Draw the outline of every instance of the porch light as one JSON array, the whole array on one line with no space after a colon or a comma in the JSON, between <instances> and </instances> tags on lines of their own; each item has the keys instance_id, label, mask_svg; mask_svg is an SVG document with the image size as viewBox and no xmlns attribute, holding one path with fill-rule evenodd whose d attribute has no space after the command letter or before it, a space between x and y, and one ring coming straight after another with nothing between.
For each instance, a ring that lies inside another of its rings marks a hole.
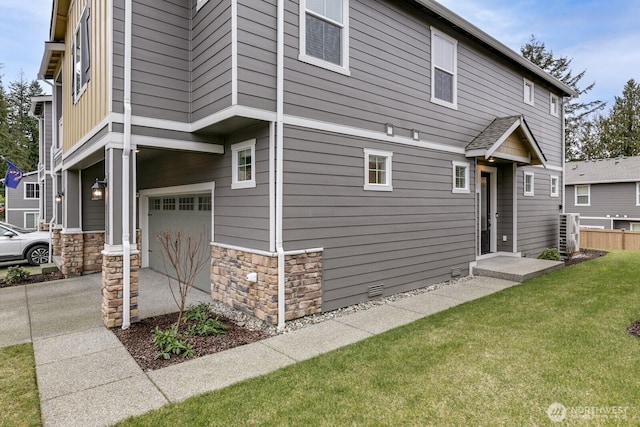
<instances>
[{"instance_id":1,"label":"porch light","mask_svg":"<svg viewBox=\"0 0 640 427\"><path fill-rule=\"evenodd\" d=\"M98 200L102 200L104 196L104 189L107 185L107 181L106 176L103 181L101 181L96 178L95 182L91 188L91 200L97 201Z\"/></svg>"},{"instance_id":2,"label":"porch light","mask_svg":"<svg viewBox=\"0 0 640 427\"><path fill-rule=\"evenodd\" d=\"M55 198L55 202L57 203L61 203L63 198L64 194L63 192L60 192L56 194Z\"/></svg>"},{"instance_id":3,"label":"porch light","mask_svg":"<svg viewBox=\"0 0 640 427\"><path fill-rule=\"evenodd\" d=\"M495 162L495 158L493 157L489 157L488 161L489 163L493 163Z\"/></svg>"}]
</instances>

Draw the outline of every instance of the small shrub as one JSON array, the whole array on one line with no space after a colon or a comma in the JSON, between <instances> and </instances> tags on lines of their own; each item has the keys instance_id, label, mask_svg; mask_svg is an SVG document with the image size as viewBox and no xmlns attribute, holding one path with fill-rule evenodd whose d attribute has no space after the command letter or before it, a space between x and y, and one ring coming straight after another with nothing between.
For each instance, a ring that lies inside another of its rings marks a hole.
<instances>
[{"instance_id":1,"label":"small shrub","mask_svg":"<svg viewBox=\"0 0 640 427\"><path fill-rule=\"evenodd\" d=\"M7 274L4 281L8 284L13 284L22 282L28 278L30 274L21 266L14 266L8 268Z\"/></svg>"},{"instance_id":2,"label":"small shrub","mask_svg":"<svg viewBox=\"0 0 640 427\"><path fill-rule=\"evenodd\" d=\"M555 248L549 248L544 250L543 250L538 257L538 259L557 261L560 261L560 257L557 249Z\"/></svg>"},{"instance_id":3,"label":"small shrub","mask_svg":"<svg viewBox=\"0 0 640 427\"><path fill-rule=\"evenodd\" d=\"M184 314L183 319L185 321L195 321L199 322L206 321L210 316L210 304L204 302L197 305L192 305L188 307Z\"/></svg>"},{"instance_id":4,"label":"small shrub","mask_svg":"<svg viewBox=\"0 0 640 427\"><path fill-rule=\"evenodd\" d=\"M223 335L227 333L228 325L225 324L217 319L210 318L206 320L198 323L194 325L190 325L187 331L188 335L209 336L218 336Z\"/></svg>"},{"instance_id":5,"label":"small shrub","mask_svg":"<svg viewBox=\"0 0 640 427\"><path fill-rule=\"evenodd\" d=\"M166 330L162 330L157 326L152 332L154 345L161 351L156 355L156 359L161 357L166 360L170 358L172 354L181 355L184 357L189 357L195 355L192 346L180 335L176 323Z\"/></svg>"}]
</instances>

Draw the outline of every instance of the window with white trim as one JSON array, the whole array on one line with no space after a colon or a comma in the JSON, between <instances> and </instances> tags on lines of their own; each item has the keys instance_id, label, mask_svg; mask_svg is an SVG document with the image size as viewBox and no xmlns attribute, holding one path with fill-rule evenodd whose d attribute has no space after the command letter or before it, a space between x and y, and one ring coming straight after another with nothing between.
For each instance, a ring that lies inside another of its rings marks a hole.
<instances>
[{"instance_id":1,"label":"window with white trim","mask_svg":"<svg viewBox=\"0 0 640 427\"><path fill-rule=\"evenodd\" d=\"M636 206L640 206L640 182L639 182L637 183L636 184Z\"/></svg>"},{"instance_id":2,"label":"window with white trim","mask_svg":"<svg viewBox=\"0 0 640 427\"><path fill-rule=\"evenodd\" d=\"M630 223L630 231L640 231L640 223Z\"/></svg>"},{"instance_id":3,"label":"window with white trim","mask_svg":"<svg viewBox=\"0 0 640 427\"><path fill-rule=\"evenodd\" d=\"M534 106L535 92L535 86L533 82L525 78L523 78L523 90L524 102L529 105Z\"/></svg>"},{"instance_id":4,"label":"window with white trim","mask_svg":"<svg viewBox=\"0 0 640 427\"><path fill-rule=\"evenodd\" d=\"M300 32L299 36L300 42L300 50L299 59L311 64L349 75L349 0L300 0Z\"/></svg>"},{"instance_id":5,"label":"window with white trim","mask_svg":"<svg viewBox=\"0 0 640 427\"><path fill-rule=\"evenodd\" d=\"M431 28L431 102L451 108L457 109L457 41L432 27Z\"/></svg>"},{"instance_id":6,"label":"window with white trim","mask_svg":"<svg viewBox=\"0 0 640 427\"><path fill-rule=\"evenodd\" d=\"M559 197L559 177L557 176L551 175L550 178L550 196L553 197Z\"/></svg>"},{"instance_id":7,"label":"window with white trim","mask_svg":"<svg viewBox=\"0 0 640 427\"><path fill-rule=\"evenodd\" d=\"M34 183L26 182L24 188L24 199L27 200L32 200L39 199L39 185L38 183Z\"/></svg>"},{"instance_id":8,"label":"window with white trim","mask_svg":"<svg viewBox=\"0 0 640 427\"><path fill-rule=\"evenodd\" d=\"M85 7L79 22L75 30L72 45L72 93L73 101L76 102L83 93L90 78L90 42L89 37L90 33L89 24L89 13L90 9L88 5Z\"/></svg>"},{"instance_id":9,"label":"window with white trim","mask_svg":"<svg viewBox=\"0 0 640 427\"><path fill-rule=\"evenodd\" d=\"M393 153L388 151L372 150L364 148L364 190L383 191L392 191L392 161Z\"/></svg>"},{"instance_id":10,"label":"window with white trim","mask_svg":"<svg viewBox=\"0 0 640 427\"><path fill-rule=\"evenodd\" d=\"M534 186L534 173L532 172L526 172L525 170L524 175L524 196L533 196L535 195Z\"/></svg>"},{"instance_id":11,"label":"window with white trim","mask_svg":"<svg viewBox=\"0 0 640 427\"><path fill-rule=\"evenodd\" d=\"M469 184L469 170L470 164L467 162L452 161L453 177L452 175L453 184L452 193L470 193Z\"/></svg>"},{"instance_id":12,"label":"window with white trim","mask_svg":"<svg viewBox=\"0 0 640 427\"><path fill-rule=\"evenodd\" d=\"M231 146L232 156L232 183L231 188L234 189L251 188L256 187L255 172L255 148L256 140L252 139L247 141L235 144Z\"/></svg>"},{"instance_id":13,"label":"window with white trim","mask_svg":"<svg viewBox=\"0 0 640 427\"><path fill-rule=\"evenodd\" d=\"M554 94L550 93L550 114L556 117L559 117L560 113L560 98Z\"/></svg>"},{"instance_id":14,"label":"window with white trim","mask_svg":"<svg viewBox=\"0 0 640 427\"><path fill-rule=\"evenodd\" d=\"M24 228L29 229L35 229L37 228L38 218L39 214L36 212L25 212L24 215Z\"/></svg>"},{"instance_id":15,"label":"window with white trim","mask_svg":"<svg viewBox=\"0 0 640 427\"><path fill-rule=\"evenodd\" d=\"M574 190L575 188L575 206L590 206L590 185L575 185Z\"/></svg>"}]
</instances>

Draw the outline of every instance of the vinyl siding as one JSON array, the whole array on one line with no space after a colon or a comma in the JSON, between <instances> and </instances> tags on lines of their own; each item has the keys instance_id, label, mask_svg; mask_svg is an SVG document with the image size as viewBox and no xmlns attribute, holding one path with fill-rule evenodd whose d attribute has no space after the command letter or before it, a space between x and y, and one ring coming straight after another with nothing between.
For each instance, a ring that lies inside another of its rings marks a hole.
<instances>
[{"instance_id":1,"label":"vinyl siding","mask_svg":"<svg viewBox=\"0 0 640 427\"><path fill-rule=\"evenodd\" d=\"M605 217L609 214L611 218L624 218L624 214L631 218L640 218L640 206L636 206L636 183L630 183L590 184L590 206L575 206L575 185L568 185L565 187L566 193L566 212L578 213L582 216L591 217Z\"/></svg>"},{"instance_id":2,"label":"vinyl siding","mask_svg":"<svg viewBox=\"0 0 640 427\"><path fill-rule=\"evenodd\" d=\"M81 177L82 207L82 227L83 231L104 231L105 227L105 199L96 201L91 200L91 188L96 179L102 180L105 175L105 166L104 161L102 161L86 169L82 170Z\"/></svg>"},{"instance_id":3,"label":"vinyl siding","mask_svg":"<svg viewBox=\"0 0 640 427\"><path fill-rule=\"evenodd\" d=\"M269 140L267 126L230 135L226 138L224 155L216 155L176 151L144 150L139 154L137 172L138 190L182 185L215 181L214 209L215 242L262 250L269 250L269 215L268 156ZM247 140L256 137L256 187L247 189L231 189L231 152L230 145Z\"/></svg>"},{"instance_id":4,"label":"vinyl siding","mask_svg":"<svg viewBox=\"0 0 640 427\"><path fill-rule=\"evenodd\" d=\"M495 117L519 114L523 114L551 164L561 165L561 120L549 114L549 92L541 81L529 76L536 84L536 106L532 107L523 103L523 74L495 55L485 50L469 39L440 27L439 23L409 6L388 1L350 1L350 77L298 61L298 2L287 2L286 29L285 113L294 115L373 130L382 130L385 123L395 124L397 135L410 136L411 129L419 129L423 139L462 148L472 141ZM458 39L458 111L430 103L431 82L430 62L430 24Z\"/></svg>"},{"instance_id":5,"label":"vinyl siding","mask_svg":"<svg viewBox=\"0 0 640 427\"><path fill-rule=\"evenodd\" d=\"M495 221L497 224L497 250L505 252L513 252L513 186L514 176L512 164L499 166L497 175L497 205L497 212L499 216ZM507 241L503 242L503 236L507 236Z\"/></svg>"},{"instance_id":6,"label":"vinyl siding","mask_svg":"<svg viewBox=\"0 0 640 427\"><path fill-rule=\"evenodd\" d=\"M333 134L286 127L285 132L283 235L285 250L323 247L323 310L329 310L366 300L368 286L384 283L385 294L391 294L451 278L451 269L458 266L465 274L469 262L474 259L474 172L470 170L471 190L469 194L452 194L452 156L443 153ZM363 148L393 151L392 172L393 192L364 191L364 155Z\"/></svg>"},{"instance_id":7,"label":"vinyl siding","mask_svg":"<svg viewBox=\"0 0 640 427\"><path fill-rule=\"evenodd\" d=\"M545 248L557 247L559 215L562 211L560 207L562 203L562 192L559 197L550 197L550 175L558 175L558 172L537 168L529 167L527 168L518 168L517 172L518 216L518 250L526 256L535 256ZM534 197L523 197L524 170L534 173ZM563 188L561 182L559 189Z\"/></svg>"}]
</instances>

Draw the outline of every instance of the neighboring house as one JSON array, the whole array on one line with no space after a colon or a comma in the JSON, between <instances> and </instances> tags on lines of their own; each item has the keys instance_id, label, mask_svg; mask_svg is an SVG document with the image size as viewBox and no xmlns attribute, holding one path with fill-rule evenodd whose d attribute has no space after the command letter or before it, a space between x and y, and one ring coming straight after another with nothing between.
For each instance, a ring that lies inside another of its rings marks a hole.
<instances>
[{"instance_id":1,"label":"neighboring house","mask_svg":"<svg viewBox=\"0 0 640 427\"><path fill-rule=\"evenodd\" d=\"M5 187L5 218L7 223L20 227L33 230L38 229L40 214L40 186L38 182L38 173L34 172L25 173L19 184L16 188Z\"/></svg>"},{"instance_id":2,"label":"neighboring house","mask_svg":"<svg viewBox=\"0 0 640 427\"><path fill-rule=\"evenodd\" d=\"M196 284L219 300L274 323L420 287L466 274L477 259L498 254L529 256L556 245L563 184L563 99L576 93L470 23L433 1L351 0L300 1L198 0L176 2L148 0L56 0L39 77L53 81L54 169L61 179L62 211L53 237L64 274L80 274L99 265L103 274L103 322L110 327L137 319L137 266L164 270L156 237L159 230L180 228L203 233L211 243L212 266Z\"/></svg>"},{"instance_id":3,"label":"neighboring house","mask_svg":"<svg viewBox=\"0 0 640 427\"><path fill-rule=\"evenodd\" d=\"M580 226L587 228L614 229L624 229L634 231L640 231L640 157L623 157L619 158L572 162L566 163L565 176L566 212L580 213Z\"/></svg>"},{"instance_id":4,"label":"neighboring house","mask_svg":"<svg viewBox=\"0 0 640 427\"><path fill-rule=\"evenodd\" d=\"M38 120L39 130L39 159L37 172L40 191L39 210L39 229L44 230L48 230L53 218L55 211L55 194L54 187L53 158L51 157L53 116L52 99L52 95L36 96L31 99L31 103L30 114Z\"/></svg>"}]
</instances>

